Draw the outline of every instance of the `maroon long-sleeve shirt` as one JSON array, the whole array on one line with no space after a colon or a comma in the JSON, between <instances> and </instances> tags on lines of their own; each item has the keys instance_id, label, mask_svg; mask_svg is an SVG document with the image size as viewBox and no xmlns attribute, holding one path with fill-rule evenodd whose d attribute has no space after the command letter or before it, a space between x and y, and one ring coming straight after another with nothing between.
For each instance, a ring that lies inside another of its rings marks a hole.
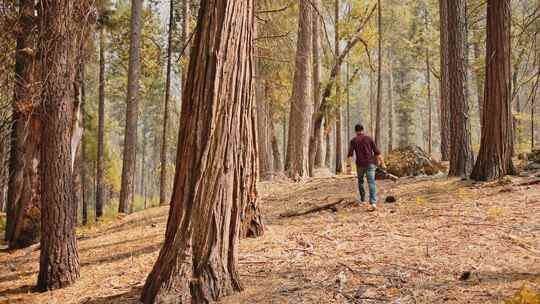
<instances>
[{"instance_id":1,"label":"maroon long-sleeve shirt","mask_svg":"<svg viewBox=\"0 0 540 304\"><path fill-rule=\"evenodd\" d=\"M356 137L351 140L349 147L348 157L353 157L353 152L356 157L356 166L366 168L373 164L378 165L375 157L381 154L375 143L372 138L362 133L357 133Z\"/></svg>"}]
</instances>

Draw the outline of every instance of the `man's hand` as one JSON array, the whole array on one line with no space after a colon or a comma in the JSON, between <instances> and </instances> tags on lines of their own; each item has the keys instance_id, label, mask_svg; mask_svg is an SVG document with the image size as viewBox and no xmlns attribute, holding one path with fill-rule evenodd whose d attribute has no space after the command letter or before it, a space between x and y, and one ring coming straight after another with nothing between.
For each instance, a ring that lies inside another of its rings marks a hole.
<instances>
[{"instance_id":1,"label":"man's hand","mask_svg":"<svg viewBox=\"0 0 540 304\"><path fill-rule=\"evenodd\" d=\"M377 162L380 168L385 169L386 169L386 165L382 156L380 155L378 155L377 158Z\"/></svg>"},{"instance_id":2,"label":"man's hand","mask_svg":"<svg viewBox=\"0 0 540 304\"><path fill-rule=\"evenodd\" d=\"M352 164L352 158L349 157L347 160L346 169L346 173L347 175L351 175L352 173L352 167L351 162Z\"/></svg>"}]
</instances>

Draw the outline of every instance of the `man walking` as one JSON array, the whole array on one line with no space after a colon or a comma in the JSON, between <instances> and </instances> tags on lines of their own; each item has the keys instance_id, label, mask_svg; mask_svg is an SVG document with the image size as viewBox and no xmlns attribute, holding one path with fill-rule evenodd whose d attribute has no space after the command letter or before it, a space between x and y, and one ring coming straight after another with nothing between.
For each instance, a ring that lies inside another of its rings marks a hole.
<instances>
[{"instance_id":1,"label":"man walking","mask_svg":"<svg viewBox=\"0 0 540 304\"><path fill-rule=\"evenodd\" d=\"M351 167L353 154L355 154L356 160L356 166L358 178L358 184L361 202L365 202L366 198L366 194L364 186L364 177L367 177L369 192L369 200L371 207L371 211L375 211L377 201L375 175L377 166L385 167L384 161L379 150L376 146L372 138L364 134L364 128L360 123L355 126L356 137L351 140L350 143L347 162L347 173L351 174L352 170Z\"/></svg>"}]
</instances>

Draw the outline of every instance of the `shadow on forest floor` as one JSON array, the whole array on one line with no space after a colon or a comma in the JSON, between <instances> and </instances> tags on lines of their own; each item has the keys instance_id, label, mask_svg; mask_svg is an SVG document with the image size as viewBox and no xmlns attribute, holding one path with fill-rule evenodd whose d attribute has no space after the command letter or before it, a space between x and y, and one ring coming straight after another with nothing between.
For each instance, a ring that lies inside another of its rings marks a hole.
<instances>
[{"instance_id":1,"label":"shadow on forest floor","mask_svg":"<svg viewBox=\"0 0 540 304\"><path fill-rule=\"evenodd\" d=\"M140 303L140 298L142 290L142 287L135 287L130 290L126 292L120 294L103 296L103 297L92 298L88 298L82 303L87 304L129 304Z\"/></svg>"}]
</instances>

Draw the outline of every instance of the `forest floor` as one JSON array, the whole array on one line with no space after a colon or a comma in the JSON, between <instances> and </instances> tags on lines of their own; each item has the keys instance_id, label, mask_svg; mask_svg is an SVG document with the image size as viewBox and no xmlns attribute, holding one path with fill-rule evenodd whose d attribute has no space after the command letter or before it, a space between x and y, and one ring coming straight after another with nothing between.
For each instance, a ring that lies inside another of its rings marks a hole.
<instances>
[{"instance_id":1,"label":"forest floor","mask_svg":"<svg viewBox=\"0 0 540 304\"><path fill-rule=\"evenodd\" d=\"M356 180L350 176L312 178L302 184L279 181L260 184L260 190L267 231L263 237L241 241L239 269L246 291L221 300L225 304L249 303L502 303L527 286L533 290L540 288L540 184L523 185L536 177L512 177L497 182L477 184L443 177L402 179L395 183L388 181L379 181L380 199L393 194L399 201L394 204L381 204L377 212L368 212L367 206L345 206L337 209L288 218L280 217L283 212L303 209L345 198L355 199ZM137 303L142 285L156 258L163 238L168 208L152 209L125 217L114 222L79 231L79 252L82 266L80 279L73 287L41 294L31 291L37 276L39 253L38 247L11 252L0 251L0 303L84 303L88 304L115 303Z\"/></svg>"}]
</instances>

